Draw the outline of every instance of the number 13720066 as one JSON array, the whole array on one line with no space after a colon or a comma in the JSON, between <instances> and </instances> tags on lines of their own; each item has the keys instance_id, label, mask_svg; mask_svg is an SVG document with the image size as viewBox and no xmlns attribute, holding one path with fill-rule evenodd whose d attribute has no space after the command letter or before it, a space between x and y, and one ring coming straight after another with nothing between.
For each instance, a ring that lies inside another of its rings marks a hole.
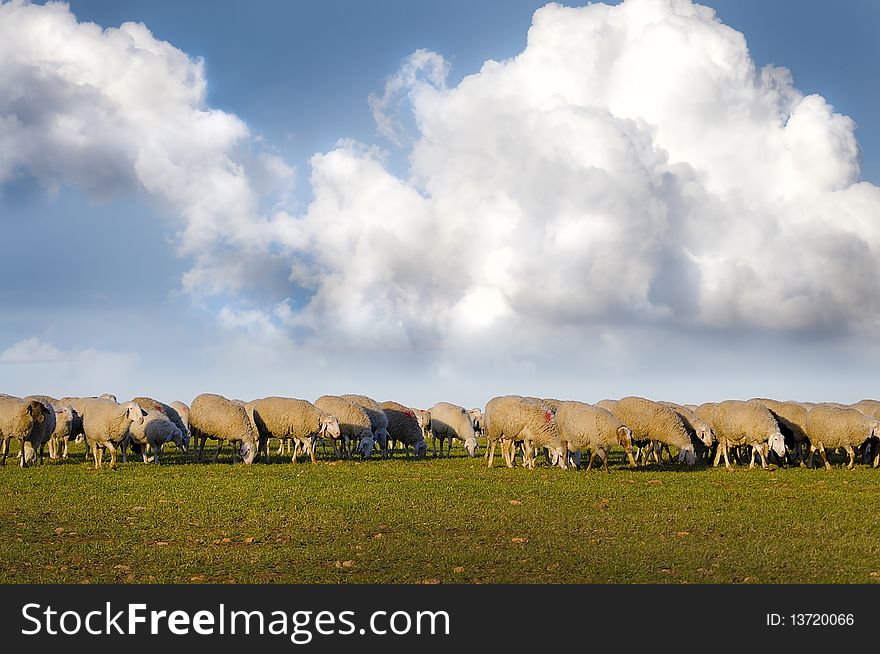
<instances>
[{"instance_id":1,"label":"number 13720066","mask_svg":"<svg viewBox=\"0 0 880 654\"><path fill-rule=\"evenodd\" d=\"M780 626L818 626L822 627L827 626L852 626L855 622L853 613L794 613L786 615L775 613L768 613L766 616L766 625L771 627Z\"/></svg>"}]
</instances>

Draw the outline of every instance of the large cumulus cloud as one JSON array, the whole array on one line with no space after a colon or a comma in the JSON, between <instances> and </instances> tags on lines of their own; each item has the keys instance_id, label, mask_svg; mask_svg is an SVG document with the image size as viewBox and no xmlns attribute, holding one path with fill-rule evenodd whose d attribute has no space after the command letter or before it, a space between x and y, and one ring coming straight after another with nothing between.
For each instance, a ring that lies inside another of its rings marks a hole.
<instances>
[{"instance_id":1,"label":"large cumulus cloud","mask_svg":"<svg viewBox=\"0 0 880 654\"><path fill-rule=\"evenodd\" d=\"M393 177L374 152L347 145L312 159L315 200L304 216L288 218L284 241L300 256L293 278L311 284L316 295L294 320L343 339L401 341L424 338L442 340L499 328L546 331L547 327L635 321L712 329L839 330L877 325L880 312L875 281L880 270L880 190L859 180L858 148L851 119L836 113L820 95L802 96L787 70L773 66L756 69L742 34L722 24L711 10L686 1L630 0L618 6L544 7L535 13L525 51L507 62L489 61L454 87L446 87L445 62L437 55L417 51L389 81L384 95L372 101L380 129L400 144L401 117L381 113L396 104L390 96L404 94L412 111L411 179Z\"/></svg>"},{"instance_id":2,"label":"large cumulus cloud","mask_svg":"<svg viewBox=\"0 0 880 654\"><path fill-rule=\"evenodd\" d=\"M168 203L179 220L180 253L194 262L183 288L224 296L219 323L230 330L271 334L273 342L340 350L445 350L465 344L487 349L582 338L609 339L615 326L636 325L685 330L840 331L876 327L880 317L876 280L880 271L880 189L860 180L855 125L818 95L803 96L784 67L755 68L743 35L719 22L713 11L685 0L628 0L620 5L546 6L535 13L525 50L509 61L486 61L480 71L450 85L448 64L440 54L419 50L369 103L382 137L409 155L409 176L394 175L381 148L345 140L310 159L312 202L302 211L261 212L267 192L290 181L292 171L282 160L258 152L242 119L206 106L203 64L132 23L108 30L77 22L65 5L0 4L0 116L0 182L23 171L48 183L70 180L98 192L126 185L139 187ZM271 303L252 290L269 278L274 284ZM279 294L278 267L290 275Z\"/></svg>"}]
</instances>

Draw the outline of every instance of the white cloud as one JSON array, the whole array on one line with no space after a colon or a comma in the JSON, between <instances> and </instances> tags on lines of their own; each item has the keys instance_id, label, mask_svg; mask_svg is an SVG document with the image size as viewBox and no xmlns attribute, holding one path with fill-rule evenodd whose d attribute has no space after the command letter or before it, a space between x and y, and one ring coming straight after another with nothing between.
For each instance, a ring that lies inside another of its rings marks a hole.
<instances>
[{"instance_id":1,"label":"white cloud","mask_svg":"<svg viewBox=\"0 0 880 654\"><path fill-rule=\"evenodd\" d=\"M204 62L154 37L144 24L127 22L116 28L103 29L96 24L78 22L66 3L33 5L15 0L0 4L0 161L0 184L23 174L34 177L50 188L69 182L103 196L143 188L181 220L177 243L181 255L193 258L195 267L190 279L202 284L207 276L202 270L216 268L216 258L230 247L248 250L268 245L260 237L259 194L283 193L294 172L271 151L260 151L246 124L235 115L207 106ZM240 269L222 268L223 279L212 279L213 286L241 286ZM187 288L198 291L194 282Z\"/></svg>"},{"instance_id":2,"label":"white cloud","mask_svg":"<svg viewBox=\"0 0 880 654\"><path fill-rule=\"evenodd\" d=\"M49 394L59 397L69 395L98 395L105 392L121 393L128 392L136 382L135 378L140 359L137 354L129 352L109 352L93 348L69 350L63 350L37 337L31 337L19 341L0 351L0 376L4 381L3 392L21 396L32 394Z\"/></svg>"},{"instance_id":3,"label":"white cloud","mask_svg":"<svg viewBox=\"0 0 880 654\"><path fill-rule=\"evenodd\" d=\"M279 237L295 257L294 278L314 290L313 299L292 320L327 339L369 347L398 345L425 348L459 341L463 334L517 330L535 335L562 332L561 326L634 321L710 329L837 330L874 327L880 322L880 298L875 284L880 268L880 192L860 179L853 121L835 112L820 95L802 96L785 68L755 69L743 35L719 22L712 10L685 1L629 0L616 7L597 4L576 8L549 5L536 11L525 51L507 62L487 61L479 72L448 88L445 62L436 54L419 50L388 80L383 97L370 100L381 132L399 144L402 120L385 110L406 97L418 132L411 149L411 180L397 179L372 153L347 145L313 158L311 182L316 198L303 216L278 218Z\"/></svg>"},{"instance_id":4,"label":"white cloud","mask_svg":"<svg viewBox=\"0 0 880 654\"><path fill-rule=\"evenodd\" d=\"M98 192L136 185L168 203L181 218L180 253L194 262L182 283L187 292L225 295L220 326L297 347L377 350L480 348L499 351L525 343L558 345L621 324L645 323L675 329L844 330L876 327L880 321L880 298L874 281L880 272L880 190L860 180L854 124L817 95L803 96L784 67L755 68L743 35L719 22L713 11L684 0L629 0L617 6L545 7L535 13L524 52L505 62L490 61L456 85L447 84L448 64L439 54L419 49L369 102L381 134L410 152L410 179L390 173L381 150L346 141L311 158L312 203L298 216L280 206L261 214L268 194L283 193L294 173L279 157L252 152L255 140L239 117L206 106L203 65L135 23L108 30L75 21L66 5L0 4L0 182L23 170L47 182L72 181ZM291 273L279 293L278 270Z\"/></svg>"}]
</instances>

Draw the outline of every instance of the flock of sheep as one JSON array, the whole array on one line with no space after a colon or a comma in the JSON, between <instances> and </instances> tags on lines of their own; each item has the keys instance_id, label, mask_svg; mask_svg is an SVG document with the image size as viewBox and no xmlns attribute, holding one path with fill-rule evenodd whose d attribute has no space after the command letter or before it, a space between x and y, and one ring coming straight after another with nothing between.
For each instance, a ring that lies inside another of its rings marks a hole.
<instances>
[{"instance_id":1,"label":"flock of sheep","mask_svg":"<svg viewBox=\"0 0 880 654\"><path fill-rule=\"evenodd\" d=\"M83 440L97 468L101 468L105 450L109 452L111 468L115 468L119 450L125 462L128 449L139 452L145 462L159 463L162 447L169 442L185 453L195 449L200 462L208 439L217 441L214 463L226 442L232 446L232 459L249 464L261 458L269 463L269 439L278 440L277 454L289 453L294 463L303 454L315 463L318 444L330 444L336 457L391 457L398 447L419 458L427 455L427 439L431 437L434 456L450 453L454 439L461 441L469 456L476 456L479 436L485 437L487 465L492 468L497 445L507 466L512 468L520 451L524 467L534 469L541 451L548 462L563 468L580 466L581 452L590 451L588 470L598 456L607 472L609 450L620 447L631 465L662 463L664 452L673 460L693 466L697 461L730 467L730 458L755 465L756 455L765 469L770 460L812 466L816 450L829 469L828 451L844 449L850 470L858 459L876 468L880 462L880 401L866 399L853 405L784 402L765 399L731 400L694 406L630 397L591 404L511 395L492 398L483 411L441 402L424 411L393 402L377 402L363 395L322 396L313 403L302 399L271 397L245 402L211 394L198 395L189 407L181 402L166 403L144 396L120 404L114 396L53 398L46 396L16 397L0 394L0 463L5 464L12 439L20 443L18 458L22 468L35 461L42 463L46 446L52 459L67 458L70 440Z\"/></svg>"}]
</instances>

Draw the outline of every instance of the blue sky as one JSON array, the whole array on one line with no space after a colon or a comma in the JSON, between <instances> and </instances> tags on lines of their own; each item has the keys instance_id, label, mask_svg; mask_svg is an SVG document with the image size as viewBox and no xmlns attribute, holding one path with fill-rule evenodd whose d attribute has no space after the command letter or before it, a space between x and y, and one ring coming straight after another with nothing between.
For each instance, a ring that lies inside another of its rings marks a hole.
<instances>
[{"instance_id":1,"label":"blue sky","mask_svg":"<svg viewBox=\"0 0 880 654\"><path fill-rule=\"evenodd\" d=\"M730 33L685 3L644 2L625 14L548 11L521 63L479 72L485 60L504 62L522 53L538 2L133 2L85 0L49 15L32 13L25 28L14 24L28 7L5 4L0 30L15 30L12 72L0 79L0 275L0 391L15 393L151 395L184 401L205 390L246 398L274 393L313 398L325 392L359 392L425 406L443 398L472 406L506 391L590 400L633 393L691 402L760 395L853 401L876 392L870 385L880 354L876 338L880 298L871 280L880 263L875 187L880 181L879 5L868 0L835 3L732 1L707 2L722 23L745 35L747 53ZM661 103L651 80L695 62L714 61ZM789 68L794 82L757 82L741 77L743 56L759 70L767 64ZM74 30L51 49L49 70L38 29L48 23ZM368 99L388 98L380 114L406 130L397 138L382 129ZM651 11L665 27L623 48L620 33L635 39ZM112 28L139 21L153 34L89 31L84 22ZM787 132L764 114L770 108L797 117ZM634 64L657 61L657 73L641 79ZM121 69L129 74L121 93L113 85ZM217 190L218 203L207 202L205 188ZM41 123L42 135L20 127ZM613 60L594 54L616 48ZM204 98L190 99L202 82Z\"/></svg>"}]
</instances>

